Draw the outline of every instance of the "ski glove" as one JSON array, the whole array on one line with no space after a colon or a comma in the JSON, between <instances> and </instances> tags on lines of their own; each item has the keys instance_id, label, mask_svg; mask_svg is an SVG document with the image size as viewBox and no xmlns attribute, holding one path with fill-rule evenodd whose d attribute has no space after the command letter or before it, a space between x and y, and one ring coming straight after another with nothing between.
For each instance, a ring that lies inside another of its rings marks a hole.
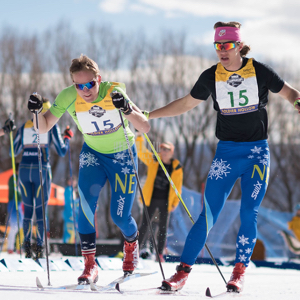
<instances>
[{"instance_id":1,"label":"ski glove","mask_svg":"<svg viewBox=\"0 0 300 300\"><path fill-rule=\"evenodd\" d=\"M10 132L15 130L16 128L15 123L14 125L14 121L15 120L7 119L3 127L2 128L5 133L10 133Z\"/></svg>"},{"instance_id":2,"label":"ski glove","mask_svg":"<svg viewBox=\"0 0 300 300\"><path fill-rule=\"evenodd\" d=\"M64 132L64 139L68 139L70 140L73 136L74 135L72 130L71 130L69 126L67 126Z\"/></svg>"},{"instance_id":3,"label":"ski glove","mask_svg":"<svg viewBox=\"0 0 300 300\"><path fill-rule=\"evenodd\" d=\"M119 92L115 91L110 94L113 103L116 108L121 110L125 115L129 115L132 111L132 108L130 104L127 99L123 98L125 97Z\"/></svg>"},{"instance_id":4,"label":"ski glove","mask_svg":"<svg viewBox=\"0 0 300 300\"><path fill-rule=\"evenodd\" d=\"M29 99L28 102L28 109L33 113L38 112L36 113L40 113L42 111L43 107L43 101L41 95L37 94L32 94Z\"/></svg>"}]
</instances>

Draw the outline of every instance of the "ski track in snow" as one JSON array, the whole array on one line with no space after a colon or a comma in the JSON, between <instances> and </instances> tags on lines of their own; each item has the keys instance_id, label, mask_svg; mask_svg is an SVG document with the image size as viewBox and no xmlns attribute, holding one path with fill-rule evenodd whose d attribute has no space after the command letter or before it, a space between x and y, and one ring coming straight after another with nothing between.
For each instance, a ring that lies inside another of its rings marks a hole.
<instances>
[{"instance_id":1,"label":"ski track in snow","mask_svg":"<svg viewBox=\"0 0 300 300\"><path fill-rule=\"evenodd\" d=\"M115 290L99 293L91 291L71 291L37 290L35 282L38 276L43 285L47 287L48 281L48 276L47 272L0 272L0 295L1 299L18 300L46 300L50 299L69 300L81 300L86 296L90 300L96 299L115 300L120 299L141 300L160 299L176 299L180 298L189 299L210 299L205 294L206 288L209 287L213 296L226 291L225 284L215 265L194 265L184 288L175 294L157 294L158 290L150 289L160 286L162 281L162 275L160 269L159 264L152 261L148 261L149 269L140 269L139 272L159 271L156 274L135 279L127 282L120 285L120 289L125 292L122 294ZM286 270L251 266L247 270L245 278L245 284L244 291L240 294L227 295L221 299L239 298L237 299L274 300L300 300L300 283L299 285L300 274L300 270ZM73 284L77 282L77 278L81 273L81 271L50 271L50 282L52 286L57 286ZM98 285L106 285L123 274L121 270L99 270L99 278ZM162 263L165 276L167 278L174 274L177 263ZM226 280L229 280L233 267L231 266L219 266ZM9 256L1 255L1 259ZM19 255L14 257L18 259ZM120 268L122 263L120 259Z\"/></svg>"}]
</instances>

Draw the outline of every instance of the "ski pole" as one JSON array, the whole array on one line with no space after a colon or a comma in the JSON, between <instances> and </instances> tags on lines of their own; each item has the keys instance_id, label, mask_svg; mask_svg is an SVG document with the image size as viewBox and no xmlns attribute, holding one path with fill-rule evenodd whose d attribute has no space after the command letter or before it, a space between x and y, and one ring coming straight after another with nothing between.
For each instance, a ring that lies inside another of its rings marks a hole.
<instances>
[{"instance_id":1,"label":"ski pole","mask_svg":"<svg viewBox=\"0 0 300 300\"><path fill-rule=\"evenodd\" d=\"M144 135L152 150L155 156L164 172L169 181L177 196L182 204L192 223L193 224L195 223L188 209L183 200L176 187L166 169L164 165L154 147L146 133L144 133ZM216 261L206 243L205 242L205 247L211 258L213 262L217 268L226 285L227 285L227 283Z\"/></svg>"},{"instance_id":2,"label":"ski pole","mask_svg":"<svg viewBox=\"0 0 300 300\"><path fill-rule=\"evenodd\" d=\"M19 234L20 255L20 259L22 257L21 242L20 226L19 213L18 205L17 190L16 172L15 161L14 149L13 140L13 133L11 129L10 131L10 135L11 153L12 161L13 177L14 189L15 203L17 218L17 222ZM11 114L11 112L9 118L12 119Z\"/></svg>"},{"instance_id":3,"label":"ski pole","mask_svg":"<svg viewBox=\"0 0 300 300\"><path fill-rule=\"evenodd\" d=\"M164 281L165 279L165 277L160 258L159 256L157 244L156 244L152 228L149 215L147 209L144 198L142 190L134 160L133 155L126 130L123 118L120 110L119 109L119 113L123 129L125 137L127 143L128 151L130 155L133 165L133 169L135 174L139 190L143 204L144 211L148 225L150 229L151 237L152 238L156 253L159 264L161 271L163 279Z\"/></svg>"},{"instance_id":4,"label":"ski pole","mask_svg":"<svg viewBox=\"0 0 300 300\"><path fill-rule=\"evenodd\" d=\"M43 183L42 166L41 151L40 142L38 118L38 113L39 112L35 111L37 135L38 156L39 168L39 173L41 189L42 207L43 218L44 232L45 245L46 259L47 266L48 282L48 286L50 286L50 279L49 264L48 251L47 232L46 222L45 209L45 205L44 194Z\"/></svg>"}]
</instances>

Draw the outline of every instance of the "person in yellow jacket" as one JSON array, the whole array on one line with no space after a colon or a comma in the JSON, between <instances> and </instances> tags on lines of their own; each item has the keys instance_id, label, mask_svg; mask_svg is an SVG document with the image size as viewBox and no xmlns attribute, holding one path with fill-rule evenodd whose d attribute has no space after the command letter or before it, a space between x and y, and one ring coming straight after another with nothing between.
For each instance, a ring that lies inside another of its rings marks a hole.
<instances>
[{"instance_id":1,"label":"person in yellow jacket","mask_svg":"<svg viewBox=\"0 0 300 300\"><path fill-rule=\"evenodd\" d=\"M158 209L159 221L159 227L157 241L158 251L161 261L164 261L163 256L163 251L165 247L167 236L167 231L170 212L174 211L179 203L179 199L171 185L163 170L154 156L145 146L144 139L139 132L136 141L138 157L148 168L146 181L142 190L150 220L152 220L157 209ZM178 191L181 195L183 178L183 170L179 160L173 158L174 152L174 145L169 142L160 143L160 150L159 155L163 163ZM141 251L146 247L148 232L148 226L146 217L144 212L141 227L139 233L140 247Z\"/></svg>"},{"instance_id":2,"label":"person in yellow jacket","mask_svg":"<svg viewBox=\"0 0 300 300\"><path fill-rule=\"evenodd\" d=\"M296 213L295 215L289 223L288 221L288 228L293 231L294 234L296 238L300 241L300 204L297 204L295 208L296 209Z\"/></svg>"}]
</instances>

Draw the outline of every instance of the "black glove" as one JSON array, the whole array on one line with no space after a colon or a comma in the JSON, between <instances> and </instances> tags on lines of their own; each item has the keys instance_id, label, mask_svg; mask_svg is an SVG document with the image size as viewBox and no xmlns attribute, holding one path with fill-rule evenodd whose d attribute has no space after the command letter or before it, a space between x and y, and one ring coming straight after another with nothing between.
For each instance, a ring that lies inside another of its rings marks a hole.
<instances>
[{"instance_id":1,"label":"black glove","mask_svg":"<svg viewBox=\"0 0 300 300\"><path fill-rule=\"evenodd\" d=\"M125 115L127 115L131 114L132 110L132 108L130 104L127 99L125 99L122 93L115 91L114 91L110 94L113 103L116 108L121 110Z\"/></svg>"},{"instance_id":2,"label":"black glove","mask_svg":"<svg viewBox=\"0 0 300 300\"><path fill-rule=\"evenodd\" d=\"M66 139L66 138L70 140L73 136L74 135L72 130L71 130L69 126L67 126L64 132L64 139Z\"/></svg>"},{"instance_id":3,"label":"black glove","mask_svg":"<svg viewBox=\"0 0 300 300\"><path fill-rule=\"evenodd\" d=\"M128 110L128 106L129 102L125 99L122 93L115 91L110 94L110 95L112 99L114 106L118 109L123 110L121 111L126 111Z\"/></svg>"},{"instance_id":4,"label":"black glove","mask_svg":"<svg viewBox=\"0 0 300 300\"><path fill-rule=\"evenodd\" d=\"M37 94L32 94L29 99L28 102L28 109L33 113L38 112L36 113L40 113L42 111L43 107L43 101L41 95Z\"/></svg>"},{"instance_id":5,"label":"black glove","mask_svg":"<svg viewBox=\"0 0 300 300\"><path fill-rule=\"evenodd\" d=\"M15 130L16 128L15 123L14 125L14 120L8 119L7 119L4 126L2 128L5 133L10 133L10 132Z\"/></svg>"}]
</instances>

